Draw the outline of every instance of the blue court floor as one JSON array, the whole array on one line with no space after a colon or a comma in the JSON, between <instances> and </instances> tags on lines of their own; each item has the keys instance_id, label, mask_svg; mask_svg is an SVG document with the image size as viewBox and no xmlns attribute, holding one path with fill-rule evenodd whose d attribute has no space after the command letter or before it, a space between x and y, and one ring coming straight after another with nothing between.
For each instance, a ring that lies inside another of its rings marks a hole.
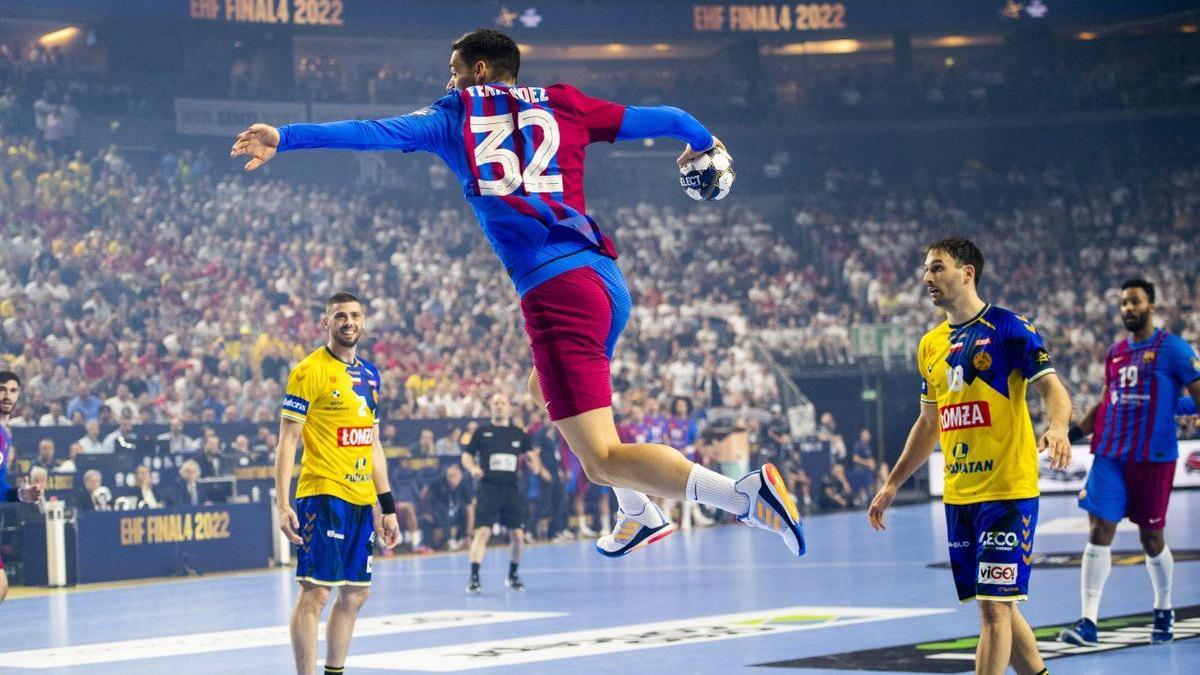
<instances>
[{"instance_id":1,"label":"blue court floor","mask_svg":"<svg viewBox=\"0 0 1200 675\"><path fill-rule=\"evenodd\" d=\"M793 561L773 535L736 525L679 534L621 561L601 558L590 542L530 547L521 568L528 589L508 592L502 583L508 551L493 547L484 566L482 596L464 595L468 564L465 554L377 561L372 594L360 617L346 672L659 673L962 672L971 670L973 647L955 640L977 633L976 606L957 604L949 571L927 566L947 559L942 505L935 502L894 509L886 533L870 531L863 512L814 517L807 522L809 554ZM8 600L0 609L0 673L284 673L292 670L286 627L296 588L289 570L272 571L91 589L82 588ZM1162 646L1143 645L1147 631L1134 619L1106 636L1106 648L1138 646L1055 658L1047 663L1053 673L1200 673L1200 637ZM1034 627L1071 623L1079 613L1079 567L1034 569L1030 601L1021 608ZM1035 546L1037 553L1078 553L1086 542L1081 517L1070 496L1043 497ZM1114 565L1101 609L1101 618L1148 612L1153 594L1143 564ZM1175 493L1168 518L1167 542L1176 550L1200 548L1200 491ZM1200 605L1200 561L1175 565L1175 607ZM1136 532L1122 529L1113 549L1138 549ZM1200 635L1200 618L1179 622L1178 634ZM814 667L803 659L830 656Z\"/></svg>"}]
</instances>

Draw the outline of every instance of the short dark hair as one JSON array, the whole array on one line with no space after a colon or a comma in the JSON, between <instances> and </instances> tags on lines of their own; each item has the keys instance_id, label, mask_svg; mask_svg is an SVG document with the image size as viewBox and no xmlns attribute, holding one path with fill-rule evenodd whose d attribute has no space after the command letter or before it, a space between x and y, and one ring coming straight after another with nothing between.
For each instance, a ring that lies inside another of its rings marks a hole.
<instances>
[{"instance_id":1,"label":"short dark hair","mask_svg":"<svg viewBox=\"0 0 1200 675\"><path fill-rule=\"evenodd\" d=\"M336 304L355 302L361 305L363 304L361 300L358 297L351 293L343 291L335 294L328 299L326 303L326 308Z\"/></svg>"},{"instance_id":2,"label":"short dark hair","mask_svg":"<svg viewBox=\"0 0 1200 675\"><path fill-rule=\"evenodd\" d=\"M948 253L960 267L968 264L973 266L975 272L974 281L976 287L978 287L979 281L982 277L985 263L981 250L971 241L961 236L947 236L926 246L926 253L936 250Z\"/></svg>"},{"instance_id":3,"label":"short dark hair","mask_svg":"<svg viewBox=\"0 0 1200 675\"><path fill-rule=\"evenodd\" d=\"M462 35L451 44L452 49L458 51L462 59L470 66L481 60L489 64L497 76L509 76L515 79L518 75L520 64L520 51L516 42L510 37L498 31L480 28Z\"/></svg>"},{"instance_id":4,"label":"short dark hair","mask_svg":"<svg viewBox=\"0 0 1200 675\"><path fill-rule=\"evenodd\" d=\"M1150 304L1155 303L1156 293L1154 284L1141 277L1133 277L1124 281L1121 286L1122 291L1132 288L1140 288L1146 293Z\"/></svg>"},{"instance_id":5,"label":"short dark hair","mask_svg":"<svg viewBox=\"0 0 1200 675\"><path fill-rule=\"evenodd\" d=\"M6 371L0 371L0 386L14 380L20 387L21 381L18 375L12 371L4 370Z\"/></svg>"}]
</instances>

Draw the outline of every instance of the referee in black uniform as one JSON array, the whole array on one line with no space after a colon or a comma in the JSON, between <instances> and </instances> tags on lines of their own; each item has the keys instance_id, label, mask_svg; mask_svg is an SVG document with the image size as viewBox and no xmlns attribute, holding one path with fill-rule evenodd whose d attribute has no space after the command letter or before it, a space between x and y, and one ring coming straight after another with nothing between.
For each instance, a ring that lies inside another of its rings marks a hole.
<instances>
[{"instance_id":1,"label":"referee in black uniform","mask_svg":"<svg viewBox=\"0 0 1200 675\"><path fill-rule=\"evenodd\" d=\"M517 573L523 542L526 501L518 482L518 471L521 457L526 456L527 463L533 451L527 436L520 428L512 425L509 397L503 393L495 393L490 400L491 421L476 430L462 456L462 464L477 480L476 527L469 551L471 570L467 593L480 593L479 569L485 554L493 525L497 523L509 529L511 542L511 556L506 585L515 590L524 589Z\"/></svg>"}]
</instances>

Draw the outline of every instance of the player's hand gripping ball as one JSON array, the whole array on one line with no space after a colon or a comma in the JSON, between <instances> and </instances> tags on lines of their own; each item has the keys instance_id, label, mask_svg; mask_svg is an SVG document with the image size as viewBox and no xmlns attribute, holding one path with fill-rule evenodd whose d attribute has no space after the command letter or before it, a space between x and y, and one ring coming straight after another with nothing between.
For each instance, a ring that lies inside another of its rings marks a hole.
<instances>
[{"instance_id":1,"label":"player's hand gripping ball","mask_svg":"<svg viewBox=\"0 0 1200 675\"><path fill-rule=\"evenodd\" d=\"M718 146L707 151L686 162L680 168L679 183L689 197L698 201L715 201L724 198L729 192L734 182L736 175L732 158L727 151Z\"/></svg>"}]
</instances>

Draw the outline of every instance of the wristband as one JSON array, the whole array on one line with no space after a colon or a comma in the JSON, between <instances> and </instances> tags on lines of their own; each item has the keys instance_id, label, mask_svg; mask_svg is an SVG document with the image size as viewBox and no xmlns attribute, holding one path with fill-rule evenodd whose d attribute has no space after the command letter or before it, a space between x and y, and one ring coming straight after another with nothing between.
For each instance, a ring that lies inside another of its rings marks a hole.
<instances>
[{"instance_id":1,"label":"wristband","mask_svg":"<svg viewBox=\"0 0 1200 675\"><path fill-rule=\"evenodd\" d=\"M1073 444L1084 437L1084 433L1078 425L1072 425L1069 430L1068 435L1069 442Z\"/></svg>"},{"instance_id":2,"label":"wristband","mask_svg":"<svg viewBox=\"0 0 1200 675\"><path fill-rule=\"evenodd\" d=\"M395 514L395 505L392 493L389 491L376 495L380 504L383 515Z\"/></svg>"}]
</instances>

